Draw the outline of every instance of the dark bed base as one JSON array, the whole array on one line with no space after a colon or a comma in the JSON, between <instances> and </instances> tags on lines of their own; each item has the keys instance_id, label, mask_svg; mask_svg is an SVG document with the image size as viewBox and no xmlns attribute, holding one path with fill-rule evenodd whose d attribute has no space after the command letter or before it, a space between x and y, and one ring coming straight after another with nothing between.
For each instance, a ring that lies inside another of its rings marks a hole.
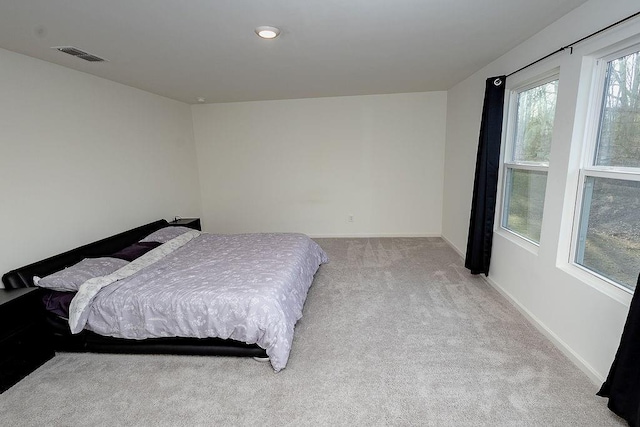
<instances>
[{"instance_id":1,"label":"dark bed base","mask_svg":"<svg viewBox=\"0 0 640 427\"><path fill-rule=\"evenodd\" d=\"M102 336L86 330L78 334L71 334L67 321L53 314L48 314L46 321L53 333L54 348L58 351L73 352L144 354L166 354L189 355L228 356L267 357L265 351L260 347L233 340L226 340L218 338L157 338L141 340L132 340Z\"/></svg>"},{"instance_id":2,"label":"dark bed base","mask_svg":"<svg viewBox=\"0 0 640 427\"><path fill-rule=\"evenodd\" d=\"M102 336L86 330L78 334L71 334L67 321L52 313L48 313L47 322L53 333L55 350L60 351L110 353L145 354L217 355L222 356L267 357L265 350L254 344L247 344L239 341L216 338L157 338L141 340L129 340ZM33 287L33 276L43 277L72 265L88 257L96 257L108 255L133 244L152 232L169 225L166 220L159 220L46 259L11 271L2 276L2 281L6 289Z\"/></svg>"}]
</instances>

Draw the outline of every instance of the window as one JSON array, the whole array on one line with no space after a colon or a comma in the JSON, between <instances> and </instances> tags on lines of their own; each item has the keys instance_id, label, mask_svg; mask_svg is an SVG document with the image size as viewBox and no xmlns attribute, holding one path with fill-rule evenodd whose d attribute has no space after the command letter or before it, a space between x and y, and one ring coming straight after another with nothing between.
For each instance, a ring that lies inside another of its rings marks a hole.
<instances>
[{"instance_id":1,"label":"window","mask_svg":"<svg viewBox=\"0 0 640 427\"><path fill-rule=\"evenodd\" d=\"M507 133L507 149L505 153L505 179L502 216L502 227L534 243L539 244L541 229L554 119L558 88L558 80L556 76L519 89L512 92L509 107L510 126Z\"/></svg>"},{"instance_id":2,"label":"window","mask_svg":"<svg viewBox=\"0 0 640 427\"><path fill-rule=\"evenodd\" d=\"M640 46L599 60L596 74L597 92L594 96L593 128L588 141L588 156L579 176L582 186L578 226L574 246L574 259L575 263L606 279L627 289L633 290L640 270Z\"/></svg>"}]
</instances>

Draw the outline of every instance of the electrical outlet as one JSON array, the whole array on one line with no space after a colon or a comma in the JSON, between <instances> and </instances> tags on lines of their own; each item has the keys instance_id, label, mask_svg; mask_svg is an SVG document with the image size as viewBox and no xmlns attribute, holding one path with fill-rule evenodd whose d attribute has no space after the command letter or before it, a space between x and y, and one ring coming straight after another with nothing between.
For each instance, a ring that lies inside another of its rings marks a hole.
<instances>
[{"instance_id":1,"label":"electrical outlet","mask_svg":"<svg viewBox=\"0 0 640 427\"><path fill-rule=\"evenodd\" d=\"M354 222L354 215L348 215L348 222Z\"/></svg>"}]
</instances>

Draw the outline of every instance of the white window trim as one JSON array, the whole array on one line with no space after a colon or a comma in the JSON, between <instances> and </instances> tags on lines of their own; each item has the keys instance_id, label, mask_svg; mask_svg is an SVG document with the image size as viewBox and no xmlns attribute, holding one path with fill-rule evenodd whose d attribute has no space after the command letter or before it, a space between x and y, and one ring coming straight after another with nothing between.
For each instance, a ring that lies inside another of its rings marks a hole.
<instances>
[{"instance_id":1,"label":"white window trim","mask_svg":"<svg viewBox=\"0 0 640 427\"><path fill-rule=\"evenodd\" d=\"M514 147L513 137L517 120L517 99L519 94L533 88L559 79L559 67L552 70L538 74L533 78L520 82L508 88L505 96L506 124L503 131L500 176L499 180L501 188L497 202L498 209L497 214L495 232L537 255L540 243L505 227L505 203L507 199L507 184L508 170L513 169L543 172L547 173L548 178L549 166L536 162L525 162L512 160ZM542 223L544 223L544 210ZM545 199L547 193L545 187Z\"/></svg>"},{"instance_id":2,"label":"white window trim","mask_svg":"<svg viewBox=\"0 0 640 427\"><path fill-rule=\"evenodd\" d=\"M600 169L619 170L632 169L637 171L637 168L606 167L593 165L598 141L598 135L600 123L600 115L604 94L603 85L606 78L606 70L608 62L636 52L640 49L640 43L637 42L623 49L617 49L596 59L594 65L589 101L587 121L587 128L584 136L582 161L580 165L581 169L597 170Z\"/></svg>"},{"instance_id":3,"label":"white window trim","mask_svg":"<svg viewBox=\"0 0 640 427\"><path fill-rule=\"evenodd\" d=\"M611 46L598 56L593 63L589 99L585 124L586 128L583 136L581 161L579 167L577 195L574 207L569 257L565 270L589 284L620 301L625 302L625 296L632 295L634 291L597 272L577 263L576 258L579 244L581 219L585 192L584 187L588 177L619 179L631 181L640 181L640 168L601 166L594 166L597 145L601 111L604 94L604 84L606 80L606 70L608 62L639 51L640 44L636 38L635 42L620 49L618 45ZM619 295L621 290L626 295ZM607 285L604 289L601 284Z\"/></svg>"}]
</instances>

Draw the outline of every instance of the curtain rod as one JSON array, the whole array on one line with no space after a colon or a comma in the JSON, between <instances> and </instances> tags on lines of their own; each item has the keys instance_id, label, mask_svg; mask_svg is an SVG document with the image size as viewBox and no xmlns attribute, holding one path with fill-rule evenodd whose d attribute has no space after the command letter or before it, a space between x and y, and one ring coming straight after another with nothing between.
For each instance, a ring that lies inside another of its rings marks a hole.
<instances>
[{"instance_id":1,"label":"curtain rod","mask_svg":"<svg viewBox=\"0 0 640 427\"><path fill-rule=\"evenodd\" d=\"M540 62L550 57L567 49L570 49L573 54L573 46L581 42L605 31L611 28L621 24L636 17L640 15L640 11L605 27L582 38L556 50L548 54L541 58L534 61L507 75L506 77L508 77L519 72Z\"/></svg>"}]
</instances>

